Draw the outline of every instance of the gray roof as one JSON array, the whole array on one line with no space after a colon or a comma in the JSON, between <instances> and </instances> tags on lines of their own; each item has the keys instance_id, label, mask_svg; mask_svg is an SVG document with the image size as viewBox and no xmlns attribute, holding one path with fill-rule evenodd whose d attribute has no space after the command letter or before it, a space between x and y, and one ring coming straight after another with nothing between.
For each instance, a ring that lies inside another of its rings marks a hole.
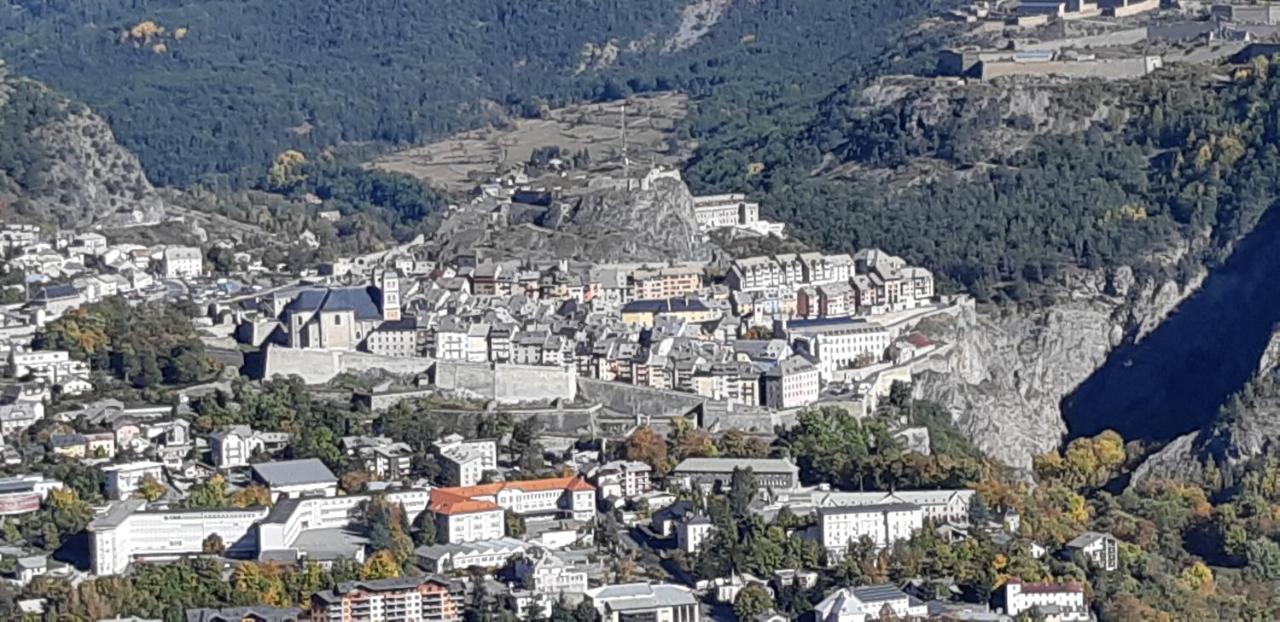
<instances>
[{"instance_id":1,"label":"gray roof","mask_svg":"<svg viewBox=\"0 0 1280 622\"><path fill-rule=\"evenodd\" d=\"M1065 544L1065 548L1077 548L1082 549L1091 545L1100 540L1111 537L1107 534L1091 531L1087 531L1078 536Z\"/></svg>"},{"instance_id":2,"label":"gray roof","mask_svg":"<svg viewBox=\"0 0 1280 622\"><path fill-rule=\"evenodd\" d=\"M858 513L874 513L920 511L920 506L910 503L883 503L879 504L873 504L849 506L829 507L818 508L819 515L851 514Z\"/></svg>"},{"instance_id":3,"label":"gray roof","mask_svg":"<svg viewBox=\"0 0 1280 622\"><path fill-rule=\"evenodd\" d=\"M253 471L256 477L271 486L282 486L324 483L337 483L337 478L321 460L313 458L298 460L270 462L253 465Z\"/></svg>"},{"instance_id":4,"label":"gray roof","mask_svg":"<svg viewBox=\"0 0 1280 622\"><path fill-rule=\"evenodd\" d=\"M755 473L795 473L799 469L796 465L784 459L750 459L728 458L699 458L686 458L676 467L673 473L697 473L702 472L731 473L736 468L745 469L749 468Z\"/></svg>"},{"instance_id":5,"label":"gray roof","mask_svg":"<svg viewBox=\"0 0 1280 622\"><path fill-rule=\"evenodd\" d=\"M126 499L109 505L106 511L94 518L89 524L87 529L92 532L118 527L132 514L145 506L145 501L140 499Z\"/></svg>"},{"instance_id":6,"label":"gray roof","mask_svg":"<svg viewBox=\"0 0 1280 622\"><path fill-rule=\"evenodd\" d=\"M631 583L633 584L607 585L588 592L593 601L605 603L611 611L642 611L675 606L697 606L697 600L689 589L677 585L665 584Z\"/></svg>"},{"instance_id":7,"label":"gray roof","mask_svg":"<svg viewBox=\"0 0 1280 622\"><path fill-rule=\"evenodd\" d=\"M250 618L259 619L265 622L292 622L298 620L303 614L303 610L295 607L287 608L280 608L262 605L221 609L203 608L186 610L186 622L239 622Z\"/></svg>"},{"instance_id":8,"label":"gray roof","mask_svg":"<svg viewBox=\"0 0 1280 622\"><path fill-rule=\"evenodd\" d=\"M857 587L852 589L854 595L861 601L870 603L894 600L907 598L907 595L895 585L886 583L882 584Z\"/></svg>"}]
</instances>

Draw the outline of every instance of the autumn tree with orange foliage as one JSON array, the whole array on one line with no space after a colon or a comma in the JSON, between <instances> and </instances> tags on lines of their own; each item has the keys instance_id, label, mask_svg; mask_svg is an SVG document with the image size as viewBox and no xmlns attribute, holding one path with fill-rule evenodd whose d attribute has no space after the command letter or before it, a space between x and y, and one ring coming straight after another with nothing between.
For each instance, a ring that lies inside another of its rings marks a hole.
<instances>
[{"instance_id":1,"label":"autumn tree with orange foliage","mask_svg":"<svg viewBox=\"0 0 1280 622\"><path fill-rule=\"evenodd\" d=\"M642 426L635 431L626 441L625 452L627 459L642 462L649 465L658 474L664 474L670 470L671 466L669 459L666 439L650 427Z\"/></svg>"}]
</instances>

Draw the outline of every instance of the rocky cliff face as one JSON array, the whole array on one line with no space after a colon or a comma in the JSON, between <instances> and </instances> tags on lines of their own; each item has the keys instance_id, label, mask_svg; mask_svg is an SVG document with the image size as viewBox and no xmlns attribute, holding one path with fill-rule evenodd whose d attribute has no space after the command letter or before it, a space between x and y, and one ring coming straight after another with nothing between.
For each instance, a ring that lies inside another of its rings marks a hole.
<instances>
[{"instance_id":1,"label":"rocky cliff face","mask_svg":"<svg viewBox=\"0 0 1280 622\"><path fill-rule=\"evenodd\" d=\"M917 396L941 403L952 411L961 430L989 455L1014 467L1029 468L1033 457L1058 447L1066 430L1061 411L1061 401L1100 367L1115 346L1148 330L1168 315L1194 286L1182 288L1174 283L1135 282L1131 269L1122 268L1111 271L1082 272L1072 276L1062 287L1065 298L1044 308L977 311L971 304L955 317L935 317L921 324L920 330L930 337L952 344L953 349L921 370L915 383Z\"/></svg>"},{"instance_id":2,"label":"rocky cliff face","mask_svg":"<svg viewBox=\"0 0 1280 622\"><path fill-rule=\"evenodd\" d=\"M659 179L645 189L592 189L565 196L536 218L517 224L492 218L483 209L472 206L451 212L434 237L449 252L476 249L485 258L539 260L569 259L598 263L663 262L670 260L699 260L712 258L712 246L705 241L694 216L692 196L684 183L674 179Z\"/></svg>"},{"instance_id":3,"label":"rocky cliff face","mask_svg":"<svg viewBox=\"0 0 1280 622\"><path fill-rule=\"evenodd\" d=\"M116 227L159 223L164 218L164 203L143 172L136 157L117 143L111 130L103 120L83 106L51 93L39 83L5 74L0 65L0 112L27 119L33 126L11 124L8 129L22 132L22 137L7 137L6 146L19 152L8 156L42 163L41 170L34 177L7 184L10 196L4 198L15 206L16 216L24 220L56 223L64 227ZM4 110L5 107L41 106L38 116L28 110Z\"/></svg>"},{"instance_id":4,"label":"rocky cliff face","mask_svg":"<svg viewBox=\"0 0 1280 622\"><path fill-rule=\"evenodd\" d=\"M117 143L111 130L104 120L86 109L80 108L70 113L65 120L37 129L36 136L46 148L52 164L47 174L50 187L56 188L51 195L38 199L35 203L57 217L59 224L65 227L82 227L91 226L114 227L157 224L163 219L165 212L164 202L146 177L136 156Z\"/></svg>"},{"instance_id":5,"label":"rocky cliff face","mask_svg":"<svg viewBox=\"0 0 1280 622\"><path fill-rule=\"evenodd\" d=\"M1173 441L1151 456L1135 470L1130 486L1136 486L1149 481L1162 479L1199 480L1210 464L1223 471L1276 450L1280 445L1280 327L1276 328L1260 360L1257 375L1245 388L1225 404L1214 423L1202 430L1184 435Z\"/></svg>"},{"instance_id":6,"label":"rocky cliff face","mask_svg":"<svg viewBox=\"0 0 1280 622\"><path fill-rule=\"evenodd\" d=\"M646 189L629 192L615 190L588 194L570 211L558 230L584 241L584 256L603 262L686 260L707 259L710 255L710 247L705 244L694 214L692 196L686 184L673 179L659 179Z\"/></svg>"}]
</instances>

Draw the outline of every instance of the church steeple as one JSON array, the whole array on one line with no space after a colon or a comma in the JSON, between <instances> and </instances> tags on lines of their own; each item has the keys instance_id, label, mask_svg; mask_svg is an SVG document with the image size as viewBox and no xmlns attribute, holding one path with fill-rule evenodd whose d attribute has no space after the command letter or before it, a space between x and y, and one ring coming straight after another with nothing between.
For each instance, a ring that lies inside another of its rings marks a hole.
<instances>
[{"instance_id":1,"label":"church steeple","mask_svg":"<svg viewBox=\"0 0 1280 622\"><path fill-rule=\"evenodd\" d=\"M384 269L375 273L375 287L377 291L381 315L384 321L396 321L401 319L399 274L393 269Z\"/></svg>"}]
</instances>

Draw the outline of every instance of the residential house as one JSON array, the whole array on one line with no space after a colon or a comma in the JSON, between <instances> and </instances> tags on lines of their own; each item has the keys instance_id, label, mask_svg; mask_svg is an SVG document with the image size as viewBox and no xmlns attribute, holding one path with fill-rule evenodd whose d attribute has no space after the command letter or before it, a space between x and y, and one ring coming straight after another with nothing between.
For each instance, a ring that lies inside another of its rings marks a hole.
<instances>
[{"instance_id":1,"label":"residential house","mask_svg":"<svg viewBox=\"0 0 1280 622\"><path fill-rule=\"evenodd\" d=\"M1118 540L1109 534L1089 531L1078 536L1065 544L1062 553L1063 557L1069 558L1078 553L1082 554L1103 570L1110 571L1117 569L1119 565L1118 554Z\"/></svg>"}]
</instances>

